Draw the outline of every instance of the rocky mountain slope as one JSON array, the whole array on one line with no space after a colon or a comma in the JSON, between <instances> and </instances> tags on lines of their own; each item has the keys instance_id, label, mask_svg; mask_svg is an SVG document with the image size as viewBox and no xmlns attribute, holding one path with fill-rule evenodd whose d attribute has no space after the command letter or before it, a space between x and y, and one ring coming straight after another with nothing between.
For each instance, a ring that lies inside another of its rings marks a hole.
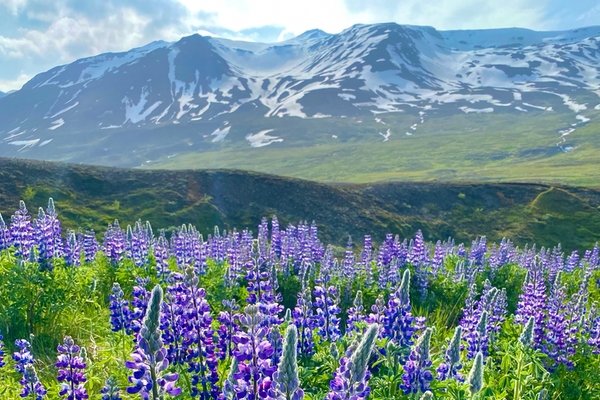
<instances>
[{"instance_id":1,"label":"rocky mountain slope","mask_svg":"<svg viewBox=\"0 0 600 400\"><path fill-rule=\"evenodd\" d=\"M0 99L0 155L128 166L165 162L184 154L270 147L281 149L350 142L371 143L398 141L408 137L431 134L445 118L464 115L470 119L515 116L515 121L530 121L557 115L556 122L543 128L556 152L571 152L579 146L573 132L597 119L600 114L600 26L561 32L538 32L522 29L505 29L474 31L438 31L430 27L378 24L354 26L336 35L314 30L279 44L250 43L193 35L173 43L157 42L123 53L108 53L76 61L39 74L15 92Z\"/></svg>"}]
</instances>

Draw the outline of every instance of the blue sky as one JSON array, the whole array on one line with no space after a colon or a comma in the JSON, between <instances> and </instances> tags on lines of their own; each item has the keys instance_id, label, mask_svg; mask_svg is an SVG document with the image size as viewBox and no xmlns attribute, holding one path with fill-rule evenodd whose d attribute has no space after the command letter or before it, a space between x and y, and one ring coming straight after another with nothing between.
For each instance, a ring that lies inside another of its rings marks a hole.
<instances>
[{"instance_id":1,"label":"blue sky","mask_svg":"<svg viewBox=\"0 0 600 400\"><path fill-rule=\"evenodd\" d=\"M245 40L270 42L283 40L314 28L336 33L356 23L396 22L401 24L428 25L441 29L463 29L509 27L517 26L539 30L560 30L600 24L600 2L596 0L306 0L299 1L279 0L0 0L0 91L17 89L36 74L57 65L71 62L79 58L109 51L122 51L159 39L172 41L195 32Z\"/></svg>"}]
</instances>

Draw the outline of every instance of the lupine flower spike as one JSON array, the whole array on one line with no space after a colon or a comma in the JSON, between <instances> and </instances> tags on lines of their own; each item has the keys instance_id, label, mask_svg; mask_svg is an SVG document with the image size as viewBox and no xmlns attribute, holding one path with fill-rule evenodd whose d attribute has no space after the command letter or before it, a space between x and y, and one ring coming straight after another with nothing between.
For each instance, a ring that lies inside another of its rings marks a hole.
<instances>
[{"instance_id":1,"label":"lupine flower spike","mask_svg":"<svg viewBox=\"0 0 600 400\"><path fill-rule=\"evenodd\" d=\"M523 329L519 339L520 343L527 347L531 346L533 339L533 333L535 321L533 316L532 316L528 319L527 323Z\"/></svg>"},{"instance_id":2,"label":"lupine flower spike","mask_svg":"<svg viewBox=\"0 0 600 400\"><path fill-rule=\"evenodd\" d=\"M40 381L37 375L37 372L32 364L29 364L24 367L23 377L20 382L22 386L22 390L20 396L24 398L32 398L36 400L43 400L47 392L45 388Z\"/></svg>"},{"instance_id":3,"label":"lupine flower spike","mask_svg":"<svg viewBox=\"0 0 600 400\"><path fill-rule=\"evenodd\" d=\"M372 324L368 328L357 347L351 346L348 350L345 356L341 358L339 367L335 373L334 377L330 383L330 390L324 399L329 400L349 399L356 400L363 400L367 398L370 392L368 382L370 375L368 368L368 361L371 355L379 329L377 324Z\"/></svg>"},{"instance_id":4,"label":"lupine flower spike","mask_svg":"<svg viewBox=\"0 0 600 400\"><path fill-rule=\"evenodd\" d=\"M70 400L84 400L88 398L87 392L84 386L86 379L84 373L86 366L83 357L80 356L80 347L76 345L71 337L66 336L63 343L57 347L58 355L56 366L58 369L58 381L62 384L58 395Z\"/></svg>"},{"instance_id":5,"label":"lupine flower spike","mask_svg":"<svg viewBox=\"0 0 600 400\"><path fill-rule=\"evenodd\" d=\"M125 362L127 367L133 371L129 379L133 386L127 387L127 392L131 394L141 393L143 399L156 400L162 400L165 394L175 396L181 393L181 388L174 387L179 375L175 373L164 373L169 365L166 350L163 345L159 328L159 317L163 296L162 288L157 284L153 290L138 338L138 347L132 355L133 360Z\"/></svg>"},{"instance_id":6,"label":"lupine flower spike","mask_svg":"<svg viewBox=\"0 0 600 400\"><path fill-rule=\"evenodd\" d=\"M455 379L460 382L464 381L464 377L458 372L462 367L460 360L460 351L462 330L461 326L457 326L445 354L444 362L441 363L437 369L438 379L443 380L451 378Z\"/></svg>"},{"instance_id":7,"label":"lupine flower spike","mask_svg":"<svg viewBox=\"0 0 600 400\"><path fill-rule=\"evenodd\" d=\"M296 326L292 324L287 327L284 340L282 357L278 367L278 371L274 376L277 386L279 396L285 400L300 400L304 398L304 392L299 386L298 368L297 359L297 347L298 335Z\"/></svg>"},{"instance_id":8,"label":"lupine flower spike","mask_svg":"<svg viewBox=\"0 0 600 400\"><path fill-rule=\"evenodd\" d=\"M118 386L115 377L109 377L106 381L105 386L101 389L100 393L102 394L101 400L122 400Z\"/></svg>"},{"instance_id":9,"label":"lupine flower spike","mask_svg":"<svg viewBox=\"0 0 600 400\"><path fill-rule=\"evenodd\" d=\"M481 352L478 352L475 357L474 362L469 374L468 381L471 394L473 395L479 392L482 388L484 383L483 380L483 356Z\"/></svg>"},{"instance_id":10,"label":"lupine flower spike","mask_svg":"<svg viewBox=\"0 0 600 400\"><path fill-rule=\"evenodd\" d=\"M413 348L404 367L404 373L402 376L402 383L400 386L405 394L416 393L423 393L428 390L433 377L430 369L432 363L430 357L430 343L432 328L427 328Z\"/></svg>"}]
</instances>

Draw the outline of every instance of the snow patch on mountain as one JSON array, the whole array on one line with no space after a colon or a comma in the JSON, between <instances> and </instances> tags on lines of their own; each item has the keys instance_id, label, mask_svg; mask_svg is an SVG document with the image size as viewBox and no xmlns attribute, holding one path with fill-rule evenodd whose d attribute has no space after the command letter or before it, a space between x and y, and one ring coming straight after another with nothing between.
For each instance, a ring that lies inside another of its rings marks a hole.
<instances>
[{"instance_id":1,"label":"snow patch on mountain","mask_svg":"<svg viewBox=\"0 0 600 400\"><path fill-rule=\"evenodd\" d=\"M141 91L140 96L138 100L132 100L125 96L122 100L122 102L125 106L125 121L122 123L125 124L128 122L136 124L145 120L155 109L159 107L162 102L158 101L146 108L148 100L149 90L146 86Z\"/></svg>"},{"instance_id":2,"label":"snow patch on mountain","mask_svg":"<svg viewBox=\"0 0 600 400\"><path fill-rule=\"evenodd\" d=\"M211 142L215 143L222 142L229 133L231 128L231 126L225 126L227 127L219 128L215 129L210 135L210 136L214 136L211 141Z\"/></svg>"},{"instance_id":3,"label":"snow patch on mountain","mask_svg":"<svg viewBox=\"0 0 600 400\"><path fill-rule=\"evenodd\" d=\"M21 146L17 151L21 152L22 151L34 146L40 142L39 138L36 139L12 141L8 143L11 145L16 146Z\"/></svg>"},{"instance_id":4,"label":"snow patch on mountain","mask_svg":"<svg viewBox=\"0 0 600 400\"><path fill-rule=\"evenodd\" d=\"M583 115L579 115L581 114L577 115L576 114L576 119L581 122L580 123L584 124L590 121L591 119Z\"/></svg>"},{"instance_id":5,"label":"snow patch on mountain","mask_svg":"<svg viewBox=\"0 0 600 400\"><path fill-rule=\"evenodd\" d=\"M385 133L379 132L378 133L379 135L383 137L383 142L388 142L391 136L391 130L392 129L388 128Z\"/></svg>"},{"instance_id":6,"label":"snow patch on mountain","mask_svg":"<svg viewBox=\"0 0 600 400\"><path fill-rule=\"evenodd\" d=\"M247 135L246 140L250 143L251 147L257 148L267 146L273 143L279 142L283 142L283 138L277 137L268 134L274 131L274 129L266 129L268 130L263 130L256 133Z\"/></svg>"},{"instance_id":7,"label":"snow patch on mountain","mask_svg":"<svg viewBox=\"0 0 600 400\"><path fill-rule=\"evenodd\" d=\"M51 123L52 124L49 128L48 126L48 130L55 130L59 128L65 124L65 122L63 118L59 118Z\"/></svg>"},{"instance_id":8,"label":"snow patch on mountain","mask_svg":"<svg viewBox=\"0 0 600 400\"><path fill-rule=\"evenodd\" d=\"M492 113L494 112L494 108L490 107L477 109L478 108L472 108L464 106L462 106L458 108L466 114L473 113Z\"/></svg>"},{"instance_id":9,"label":"snow patch on mountain","mask_svg":"<svg viewBox=\"0 0 600 400\"><path fill-rule=\"evenodd\" d=\"M79 102L77 101L71 105L68 106L53 114L53 115L47 118L52 119L53 119L65 113L78 106L79 104Z\"/></svg>"}]
</instances>

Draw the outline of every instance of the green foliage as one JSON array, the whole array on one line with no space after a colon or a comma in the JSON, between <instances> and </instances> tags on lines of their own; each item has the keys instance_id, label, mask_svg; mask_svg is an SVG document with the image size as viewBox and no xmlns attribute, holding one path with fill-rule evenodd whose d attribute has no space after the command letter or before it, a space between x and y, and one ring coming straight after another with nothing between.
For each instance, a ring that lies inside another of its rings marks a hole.
<instances>
[{"instance_id":1,"label":"green foliage","mask_svg":"<svg viewBox=\"0 0 600 400\"><path fill-rule=\"evenodd\" d=\"M92 263L84 263L79 267L69 267L60 261L55 261L52 269L41 270L35 262L18 262L9 251L0 252L0 330L4 335L8 355L12 351L15 338L31 339L39 377L49 389L49 398L58 398L54 364L56 345L68 334L84 347L88 366L86 387L94 400L108 377L113 377L122 389L128 386L127 373L124 364L133 348L131 336L111 331L109 323L108 298L113 282L118 282L128 298L138 276L150 278L149 288L159 282L152 262L141 269L126 259L114 267L101 252ZM510 317L503 325L499 335L495 337L483 367L483 388L471 397L469 382L434 381L431 390L434 399L483 399L536 400L544 388L553 400L595 399L600 390L600 360L584 345L578 345L573 370L562 367L553 369L546 355L519 342L523 328ZM444 265L445 273L429 280L429 290L426 298L420 301L416 293L411 296L414 315L427 317L427 326L432 327L430 346L433 370L443 361L445 350L461 315L468 289L464 282L455 280L453 276L456 260L450 256ZM300 386L306 391L306 399L323 399L341 356L365 335L355 333L343 337L335 343L324 342L315 335L315 354L310 357L298 354ZM369 361L371 394L369 398L374 400L401 399L417 400L421 395L404 395L400 388L403 371L402 364L410 349L397 347L380 338ZM199 286L206 288L207 298L215 314L220 310L224 299L236 299L242 306L247 295L243 280L233 285L224 284L227 264L209 260L205 274L201 276ZM495 287L506 288L509 308L514 311L525 274L521 267L511 263L493 271L485 270L477 283L479 290L487 277ZM348 284L336 278L331 282L340 288L342 301L342 320L358 289L363 292L364 307L367 313L378 294L384 294L386 299L393 288L379 289L377 284L368 284L365 276ZM11 400L19 399L18 374L14 372L11 358L6 356L7 366L0 369L0 399ZM287 309L293 306L301 284L296 276L278 275L279 289ZM580 270L562 274L562 280L570 296L579 290L584 276ZM590 303L600 300L597 281L600 277L600 271L594 271L587 282ZM231 359L219 364L219 383L224 382L230 371ZM461 372L466 376L473 366L473 361L465 358L463 353ZM185 367L177 369L182 375L181 386L187 388ZM136 397L124 395L124 399L132 400ZM171 259L171 267L174 271L177 267Z\"/></svg>"}]
</instances>

